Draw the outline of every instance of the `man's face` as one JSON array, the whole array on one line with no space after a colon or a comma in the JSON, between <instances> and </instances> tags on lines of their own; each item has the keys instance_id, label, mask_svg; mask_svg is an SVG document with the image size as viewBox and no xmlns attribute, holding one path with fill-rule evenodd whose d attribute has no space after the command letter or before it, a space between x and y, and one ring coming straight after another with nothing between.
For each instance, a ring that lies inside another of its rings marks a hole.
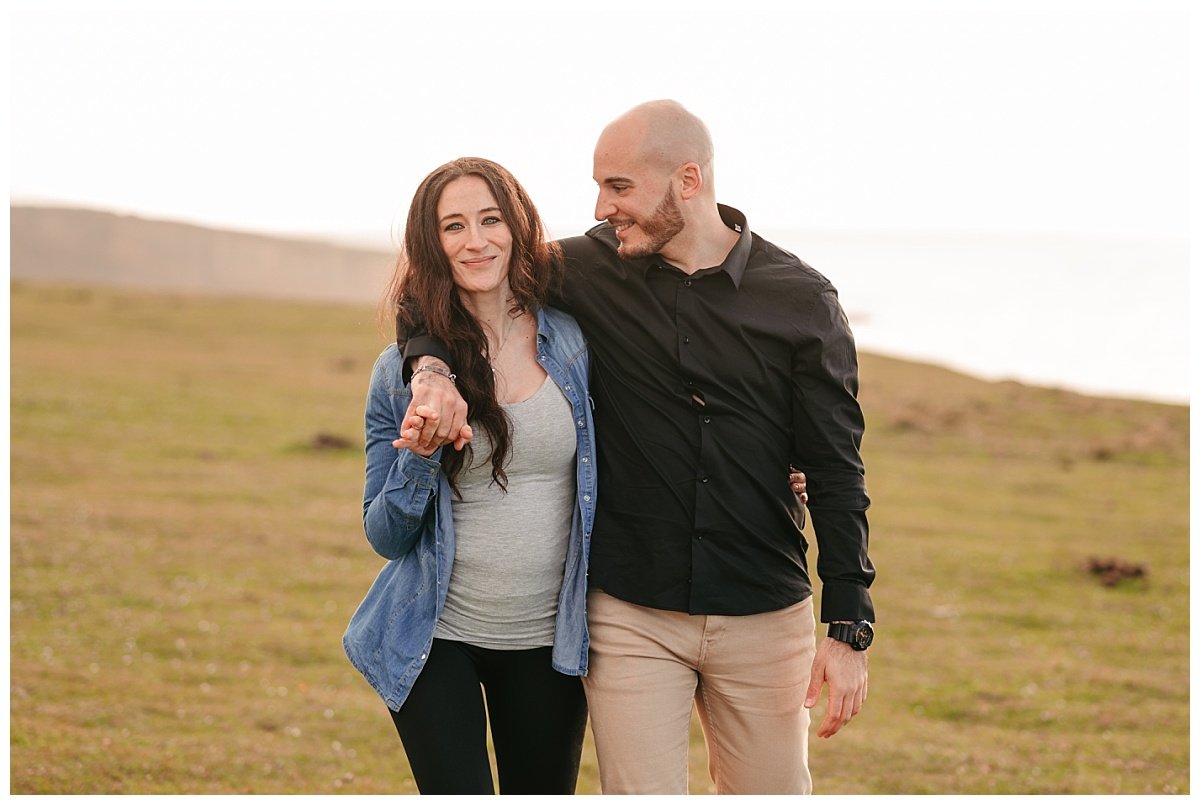
<instances>
[{"instance_id":1,"label":"man's face","mask_svg":"<svg viewBox=\"0 0 1200 805\"><path fill-rule=\"evenodd\" d=\"M673 238L683 230L685 224L670 177L661 175L636 157L638 143L619 129L606 131L597 143L594 165L594 178L599 188L594 217L612 225L620 242L617 254L627 260L662 252Z\"/></svg>"}]
</instances>

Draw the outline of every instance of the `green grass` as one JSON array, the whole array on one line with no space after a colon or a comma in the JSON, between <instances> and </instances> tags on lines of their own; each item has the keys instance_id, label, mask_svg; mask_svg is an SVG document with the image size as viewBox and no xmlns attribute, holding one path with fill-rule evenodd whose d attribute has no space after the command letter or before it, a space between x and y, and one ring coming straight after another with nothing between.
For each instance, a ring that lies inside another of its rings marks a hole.
<instances>
[{"instance_id":1,"label":"green grass","mask_svg":"<svg viewBox=\"0 0 1200 805\"><path fill-rule=\"evenodd\" d=\"M11 297L11 788L13 793L415 793L397 737L381 702L343 657L339 637L381 564L361 534L361 413L370 365L384 344L368 308L172 296L15 283ZM931 367L864 355L862 372L873 556L880 574L873 590L879 617L868 704L858 718L832 740L813 739L811 761L817 793L1185 793L1189 791L1188 409L977 381ZM1084 567L1092 555L1145 563L1148 578L1104 588ZM699 728L693 730L692 791L710 791ZM594 752L588 743L578 791L598 792ZM317 433L345 436L355 448L323 451L310 446Z\"/></svg>"}]
</instances>

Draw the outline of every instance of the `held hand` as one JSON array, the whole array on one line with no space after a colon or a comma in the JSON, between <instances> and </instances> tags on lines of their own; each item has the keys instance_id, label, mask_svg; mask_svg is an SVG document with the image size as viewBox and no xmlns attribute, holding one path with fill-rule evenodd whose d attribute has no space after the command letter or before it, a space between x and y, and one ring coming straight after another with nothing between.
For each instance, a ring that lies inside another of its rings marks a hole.
<instances>
[{"instance_id":1,"label":"held hand","mask_svg":"<svg viewBox=\"0 0 1200 805\"><path fill-rule=\"evenodd\" d=\"M428 458L440 447L440 443L421 446L419 440L422 429L429 417L436 417L436 413L429 406L410 406L409 410L401 424L400 438L392 442L393 447L397 449L406 449ZM464 445L471 440L473 434L470 426L464 423L452 443L455 450L461 450Z\"/></svg>"},{"instance_id":2,"label":"held hand","mask_svg":"<svg viewBox=\"0 0 1200 805\"><path fill-rule=\"evenodd\" d=\"M817 703L821 689L827 682L829 686L828 706L825 717L818 730L818 736L824 738L832 737L855 716L859 713L868 694L867 651L856 651L846 643L826 637L819 646L813 665L810 684L805 699L805 707L811 708Z\"/></svg>"},{"instance_id":3,"label":"held hand","mask_svg":"<svg viewBox=\"0 0 1200 805\"><path fill-rule=\"evenodd\" d=\"M790 467L789 479L789 483L792 490L799 498L802 504L807 504L808 500L808 496L806 490L806 477L804 473L795 467Z\"/></svg>"},{"instance_id":4,"label":"held hand","mask_svg":"<svg viewBox=\"0 0 1200 805\"><path fill-rule=\"evenodd\" d=\"M470 428L466 425L467 417L467 405L449 377L430 371L414 372L411 382L412 399L405 416L405 423L419 419L420 423L416 425L419 435L413 442L425 456L441 445L453 443L455 450L460 450L471 438ZM445 364L435 359L423 358L421 366L432 365L445 368ZM406 426L402 424L401 435L403 439ZM424 408L423 413L417 414L418 408Z\"/></svg>"}]
</instances>

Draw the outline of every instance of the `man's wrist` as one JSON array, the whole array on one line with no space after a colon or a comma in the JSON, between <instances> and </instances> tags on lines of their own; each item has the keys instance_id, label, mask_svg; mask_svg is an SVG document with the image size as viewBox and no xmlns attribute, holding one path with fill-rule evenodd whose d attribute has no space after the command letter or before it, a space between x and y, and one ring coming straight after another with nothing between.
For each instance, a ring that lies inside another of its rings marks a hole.
<instances>
[{"instance_id":1,"label":"man's wrist","mask_svg":"<svg viewBox=\"0 0 1200 805\"><path fill-rule=\"evenodd\" d=\"M827 634L829 638L848 644L857 651L864 651L872 644L874 637L874 631L872 625L865 620L851 622L841 621L830 621Z\"/></svg>"},{"instance_id":2,"label":"man's wrist","mask_svg":"<svg viewBox=\"0 0 1200 805\"><path fill-rule=\"evenodd\" d=\"M423 355L415 359L413 366L414 370L431 367L440 369L450 373L450 365L438 357L427 355Z\"/></svg>"},{"instance_id":3,"label":"man's wrist","mask_svg":"<svg viewBox=\"0 0 1200 805\"><path fill-rule=\"evenodd\" d=\"M403 381L407 384L417 382L423 376L418 372L423 372L426 377L432 374L440 374L448 378L455 377L447 362L439 357L427 354L418 354L413 356L406 357L403 374Z\"/></svg>"},{"instance_id":4,"label":"man's wrist","mask_svg":"<svg viewBox=\"0 0 1200 805\"><path fill-rule=\"evenodd\" d=\"M456 375L443 368L444 364L436 366L433 362L429 364L421 365L414 369L412 378L414 382L419 374L424 373L430 373L448 379L452 384L456 385ZM442 364L439 360L436 364Z\"/></svg>"}]
</instances>

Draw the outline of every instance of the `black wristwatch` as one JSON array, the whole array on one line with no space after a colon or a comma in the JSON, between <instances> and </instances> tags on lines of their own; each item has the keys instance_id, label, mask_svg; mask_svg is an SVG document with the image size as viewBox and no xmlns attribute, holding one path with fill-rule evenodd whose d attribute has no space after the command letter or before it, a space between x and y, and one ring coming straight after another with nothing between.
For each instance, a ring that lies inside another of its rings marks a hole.
<instances>
[{"instance_id":1,"label":"black wristwatch","mask_svg":"<svg viewBox=\"0 0 1200 805\"><path fill-rule=\"evenodd\" d=\"M873 643L874 631L871 623L864 620L853 623L830 623L828 631L828 637L849 644L856 652L865 650Z\"/></svg>"}]
</instances>

